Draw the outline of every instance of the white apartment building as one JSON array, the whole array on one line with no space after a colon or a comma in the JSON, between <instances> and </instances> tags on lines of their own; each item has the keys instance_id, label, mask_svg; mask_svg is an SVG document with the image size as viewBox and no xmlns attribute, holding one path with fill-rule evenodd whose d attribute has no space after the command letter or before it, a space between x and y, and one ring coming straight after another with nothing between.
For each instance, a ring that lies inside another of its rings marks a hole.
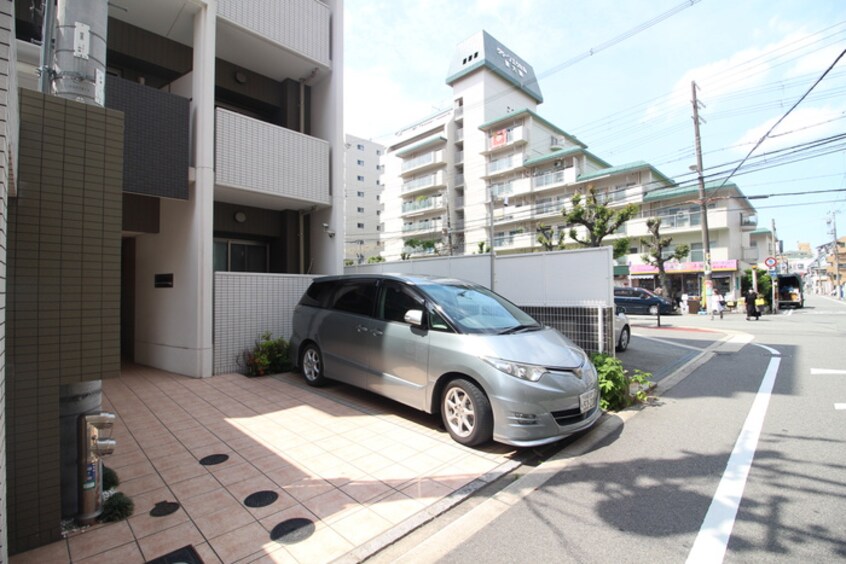
<instances>
[{"instance_id":1,"label":"white apartment building","mask_svg":"<svg viewBox=\"0 0 846 564\"><path fill-rule=\"evenodd\" d=\"M692 250L689 262L673 273L673 283L682 291L698 293L703 271L703 254L696 185L679 185L644 161L614 166L589 151L585 143L537 114L543 100L533 67L483 30L457 46L446 81L453 88L453 106L400 131L388 147L386 165L384 256L389 261L434 254L459 255L486 252L492 243L495 253L520 253L546 250L537 237L541 229L556 241L565 227L561 212L574 194L592 187L601 199L613 205L639 204L642 214L609 239L630 236L630 254L619 261L620 266L633 268L635 284L655 285L653 270L642 264L640 237L647 236L646 219L657 216L663 219L663 232L674 237L674 244L688 243ZM757 221L754 209L734 183L722 187L708 186L711 256L717 263L716 278L727 276L726 286L739 289L741 270L757 259L750 233Z\"/></svg>"},{"instance_id":2,"label":"white apartment building","mask_svg":"<svg viewBox=\"0 0 846 564\"><path fill-rule=\"evenodd\" d=\"M382 248L380 237L383 231L382 215L383 205L382 201L384 166L381 162L386 148L375 142L347 134L345 146L345 209L346 233L344 261L346 265L363 264L373 257L380 257Z\"/></svg>"}]
</instances>

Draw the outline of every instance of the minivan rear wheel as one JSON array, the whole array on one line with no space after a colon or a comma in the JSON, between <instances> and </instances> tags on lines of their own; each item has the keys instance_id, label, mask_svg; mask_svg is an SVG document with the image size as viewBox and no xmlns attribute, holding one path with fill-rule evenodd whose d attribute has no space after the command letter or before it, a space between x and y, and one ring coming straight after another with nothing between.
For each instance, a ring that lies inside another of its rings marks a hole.
<instances>
[{"instance_id":1,"label":"minivan rear wheel","mask_svg":"<svg viewBox=\"0 0 846 564\"><path fill-rule=\"evenodd\" d=\"M451 437L458 443L468 446L475 446L490 441L492 437L493 425L493 418L490 401L480 388L470 381L463 379L457 379L448 383L443 392L441 400L441 413L444 424Z\"/></svg>"},{"instance_id":2,"label":"minivan rear wheel","mask_svg":"<svg viewBox=\"0 0 846 564\"><path fill-rule=\"evenodd\" d=\"M318 346L314 343L310 343L305 346L301 355L300 367L307 384L316 387L322 386L327 382L323 372L323 364L322 355Z\"/></svg>"},{"instance_id":3,"label":"minivan rear wheel","mask_svg":"<svg viewBox=\"0 0 846 564\"><path fill-rule=\"evenodd\" d=\"M628 326L624 326L621 332L617 343L616 350L620 352L626 351L630 341L630 330Z\"/></svg>"},{"instance_id":4,"label":"minivan rear wheel","mask_svg":"<svg viewBox=\"0 0 846 564\"><path fill-rule=\"evenodd\" d=\"M659 306L657 305L651 305L648 310L650 315L657 315L659 310Z\"/></svg>"}]
</instances>

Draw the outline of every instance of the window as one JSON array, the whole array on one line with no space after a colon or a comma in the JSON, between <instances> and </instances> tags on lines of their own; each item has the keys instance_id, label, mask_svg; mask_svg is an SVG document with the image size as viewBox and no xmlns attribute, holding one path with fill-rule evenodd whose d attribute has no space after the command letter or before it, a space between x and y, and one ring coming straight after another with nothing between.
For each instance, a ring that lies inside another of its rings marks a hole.
<instances>
[{"instance_id":1,"label":"window","mask_svg":"<svg viewBox=\"0 0 846 564\"><path fill-rule=\"evenodd\" d=\"M360 213L364 213L365 209L362 207L357 207L357 212Z\"/></svg>"},{"instance_id":2,"label":"window","mask_svg":"<svg viewBox=\"0 0 846 564\"><path fill-rule=\"evenodd\" d=\"M334 296L332 307L334 309L362 315L371 315L375 301L377 288L374 280L364 280L360 281L355 281L341 285L338 289Z\"/></svg>"},{"instance_id":3,"label":"window","mask_svg":"<svg viewBox=\"0 0 846 564\"><path fill-rule=\"evenodd\" d=\"M365 193L362 191L357 191L357 196L360 197L365 197Z\"/></svg>"},{"instance_id":4,"label":"window","mask_svg":"<svg viewBox=\"0 0 846 564\"><path fill-rule=\"evenodd\" d=\"M364 166L365 163L364 160L359 159L358 161L357 159L357 165L362 166Z\"/></svg>"},{"instance_id":5,"label":"window","mask_svg":"<svg viewBox=\"0 0 846 564\"><path fill-rule=\"evenodd\" d=\"M358 175L357 178L358 181L362 181L363 183L364 179L364 176L360 175Z\"/></svg>"},{"instance_id":6,"label":"window","mask_svg":"<svg viewBox=\"0 0 846 564\"><path fill-rule=\"evenodd\" d=\"M269 253L268 244L261 242L218 239L213 242L213 267L215 271L242 272L257 272L264 273L269 272Z\"/></svg>"},{"instance_id":7,"label":"window","mask_svg":"<svg viewBox=\"0 0 846 564\"><path fill-rule=\"evenodd\" d=\"M393 282L386 282L383 287L378 310L378 317L387 321L405 323L404 317L407 311L415 309L423 310L423 300L413 294L411 290Z\"/></svg>"},{"instance_id":8,"label":"window","mask_svg":"<svg viewBox=\"0 0 846 564\"><path fill-rule=\"evenodd\" d=\"M357 228L362 229L364 229L365 225L365 224L360 222L358 223L357 224Z\"/></svg>"},{"instance_id":9,"label":"window","mask_svg":"<svg viewBox=\"0 0 846 564\"><path fill-rule=\"evenodd\" d=\"M377 231L381 231L382 230L382 226L381 225L377 225L376 229Z\"/></svg>"},{"instance_id":10,"label":"window","mask_svg":"<svg viewBox=\"0 0 846 564\"><path fill-rule=\"evenodd\" d=\"M363 144L357 144L357 149L360 150L364 150L365 148Z\"/></svg>"}]
</instances>

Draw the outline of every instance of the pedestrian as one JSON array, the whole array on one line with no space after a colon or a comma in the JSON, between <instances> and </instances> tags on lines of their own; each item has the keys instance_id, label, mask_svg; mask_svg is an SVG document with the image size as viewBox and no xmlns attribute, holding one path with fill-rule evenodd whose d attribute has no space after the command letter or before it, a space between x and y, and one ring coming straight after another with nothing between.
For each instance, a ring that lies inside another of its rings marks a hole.
<instances>
[{"instance_id":1,"label":"pedestrian","mask_svg":"<svg viewBox=\"0 0 846 564\"><path fill-rule=\"evenodd\" d=\"M747 292L745 298L746 304L746 319L750 321L750 317L754 316L757 321L760 317L760 313L757 307L756 303L758 296L757 292L753 291L755 290L751 288Z\"/></svg>"},{"instance_id":2,"label":"pedestrian","mask_svg":"<svg viewBox=\"0 0 846 564\"><path fill-rule=\"evenodd\" d=\"M725 306L725 302L723 296L717 288L714 288L710 297L709 304L709 308L712 321L714 318L715 314L719 314L720 319L723 319L723 313Z\"/></svg>"}]
</instances>

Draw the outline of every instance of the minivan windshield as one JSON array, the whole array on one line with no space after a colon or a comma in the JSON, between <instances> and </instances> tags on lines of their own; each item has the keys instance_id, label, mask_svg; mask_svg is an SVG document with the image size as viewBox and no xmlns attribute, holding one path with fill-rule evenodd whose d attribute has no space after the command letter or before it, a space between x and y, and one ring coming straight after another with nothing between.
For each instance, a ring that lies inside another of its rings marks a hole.
<instances>
[{"instance_id":1,"label":"minivan windshield","mask_svg":"<svg viewBox=\"0 0 846 564\"><path fill-rule=\"evenodd\" d=\"M483 287L460 284L434 283L419 286L462 333L491 334L505 334L539 330L543 327L530 316L500 296Z\"/></svg>"}]
</instances>

